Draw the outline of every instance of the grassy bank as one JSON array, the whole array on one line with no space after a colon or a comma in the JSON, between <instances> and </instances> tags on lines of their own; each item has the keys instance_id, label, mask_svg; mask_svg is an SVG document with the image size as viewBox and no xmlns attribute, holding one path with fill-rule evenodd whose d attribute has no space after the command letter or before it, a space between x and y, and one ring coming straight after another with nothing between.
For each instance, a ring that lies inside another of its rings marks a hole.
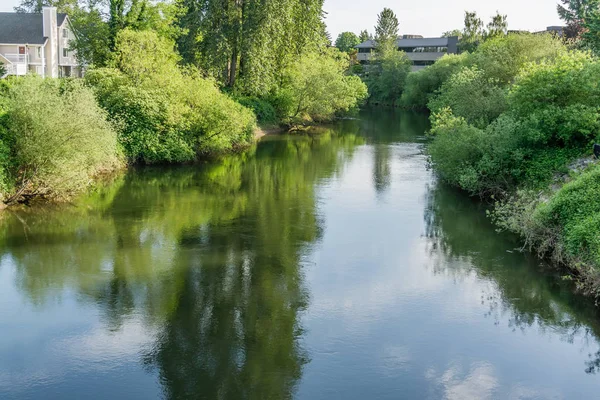
<instances>
[{"instance_id":1,"label":"grassy bank","mask_svg":"<svg viewBox=\"0 0 600 400\"><path fill-rule=\"evenodd\" d=\"M433 165L442 179L474 196L480 196L496 203L493 217L498 226L520 234L527 248L567 269L582 291L596 298L600 297L600 180L600 168L591 157L593 143L599 140L600 124L600 61L589 53L569 48L565 43L549 35L510 34L485 41L472 53L444 57L432 67L408 76L399 101L406 107L419 108L427 107L431 112L431 141L428 148Z\"/></svg>"}]
</instances>

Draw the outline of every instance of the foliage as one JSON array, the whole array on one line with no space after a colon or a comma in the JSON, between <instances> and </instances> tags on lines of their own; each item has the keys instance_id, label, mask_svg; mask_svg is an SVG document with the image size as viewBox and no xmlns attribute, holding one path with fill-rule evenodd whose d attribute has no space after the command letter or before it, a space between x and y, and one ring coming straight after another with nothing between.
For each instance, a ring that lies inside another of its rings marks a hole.
<instances>
[{"instance_id":1,"label":"foliage","mask_svg":"<svg viewBox=\"0 0 600 400\"><path fill-rule=\"evenodd\" d=\"M357 35L352 32L341 32L336 40L335 45L340 51L348 53L354 49L358 44L362 43Z\"/></svg>"},{"instance_id":2,"label":"foliage","mask_svg":"<svg viewBox=\"0 0 600 400\"><path fill-rule=\"evenodd\" d=\"M275 96L274 102L281 118L289 124L303 123L307 121L324 121L331 120L338 112L346 112L356 108L367 95L367 89L364 83L356 76L343 74L348 64L347 56L341 53L336 49L330 49L323 53L308 54L288 69L284 82Z\"/></svg>"},{"instance_id":3,"label":"foliage","mask_svg":"<svg viewBox=\"0 0 600 400\"><path fill-rule=\"evenodd\" d=\"M359 35L359 39L360 43L363 43L369 40L372 40L373 38L371 34L366 30L362 30Z\"/></svg>"},{"instance_id":4,"label":"foliage","mask_svg":"<svg viewBox=\"0 0 600 400\"><path fill-rule=\"evenodd\" d=\"M439 59L432 65L419 71L413 72L408 74L401 98L401 105L405 107L425 110L429 101L439 90L444 82L448 80L450 76L470 63L469 54L464 53L459 55L452 54L448 54Z\"/></svg>"},{"instance_id":5,"label":"foliage","mask_svg":"<svg viewBox=\"0 0 600 400\"><path fill-rule=\"evenodd\" d=\"M142 161L146 163L192 161L200 154L227 151L251 142L256 119L250 111L219 91L212 81L201 78L197 72L182 70L176 65L178 58L172 49L174 44L150 31L138 32L126 29L118 33L115 53L110 68L92 70L87 73L86 81L95 88L100 105L107 110L112 120L120 126L120 139L129 158L134 161Z\"/></svg>"},{"instance_id":6,"label":"foliage","mask_svg":"<svg viewBox=\"0 0 600 400\"><path fill-rule=\"evenodd\" d=\"M400 99L406 80L411 68L411 62L404 52L397 51L395 48L388 48L375 56L371 62L368 76L366 80L369 90L369 101L374 103L392 105L396 104Z\"/></svg>"},{"instance_id":7,"label":"foliage","mask_svg":"<svg viewBox=\"0 0 600 400\"><path fill-rule=\"evenodd\" d=\"M453 75L443 84L439 95L431 99L428 106L434 114L446 107L450 108L455 116L464 118L467 122L480 128L484 128L497 118L507 107L505 90L499 86L497 81L487 78L484 72L476 67L465 67Z\"/></svg>"},{"instance_id":8,"label":"foliage","mask_svg":"<svg viewBox=\"0 0 600 400\"><path fill-rule=\"evenodd\" d=\"M459 29L454 29L454 30L443 32L441 37L461 37L463 33L463 31Z\"/></svg>"},{"instance_id":9,"label":"foliage","mask_svg":"<svg viewBox=\"0 0 600 400\"><path fill-rule=\"evenodd\" d=\"M537 62L548 59L551 60L558 56L566 53L567 49L561 40L548 34L524 34L513 34L497 36L482 43L473 54L470 62L476 65L484 71L487 77L498 80L501 84L506 85L512 83L519 72L528 62Z\"/></svg>"},{"instance_id":10,"label":"foliage","mask_svg":"<svg viewBox=\"0 0 600 400\"><path fill-rule=\"evenodd\" d=\"M600 77L600 64L588 54L579 52L572 52L560 56L553 60L529 64L517 79L509 98L510 108L515 115L525 120L535 128L536 134L531 140L536 142L554 146L577 145L587 145L595 136L600 126L600 90L596 84Z\"/></svg>"},{"instance_id":11,"label":"foliage","mask_svg":"<svg viewBox=\"0 0 600 400\"><path fill-rule=\"evenodd\" d=\"M5 131L2 139L5 149L1 152L6 155L6 143L11 146L11 176L14 188L5 201L10 202L19 201L24 197L39 196L62 199L70 197L90 185L91 180L99 174L114 170L121 165L116 133L107 121L105 113L97 106L92 91L82 85L82 81L69 81L47 80L33 76L27 76L11 83L7 90L6 113L4 120Z\"/></svg>"},{"instance_id":12,"label":"foliage","mask_svg":"<svg viewBox=\"0 0 600 400\"><path fill-rule=\"evenodd\" d=\"M397 17L393 11L388 8L384 8L377 18L377 24L375 27L375 40L377 43L378 51L380 54L384 52L385 47L395 47L395 43L398 37L399 22Z\"/></svg>"},{"instance_id":13,"label":"foliage","mask_svg":"<svg viewBox=\"0 0 600 400\"><path fill-rule=\"evenodd\" d=\"M273 123L277 122L277 113L273 105L266 100L257 97L249 96L245 96L236 98L236 102L237 101L244 106L253 111L257 118L258 122L265 123Z\"/></svg>"},{"instance_id":14,"label":"foliage","mask_svg":"<svg viewBox=\"0 0 600 400\"><path fill-rule=\"evenodd\" d=\"M323 20L323 0L281 0L266 2L254 2L234 0L183 0L181 4L187 11L178 18L178 25L187 31L177 42L185 63L197 65L218 81L247 95L264 96L275 90L285 71L294 61L305 53L316 51L326 46L327 42Z\"/></svg>"},{"instance_id":15,"label":"foliage","mask_svg":"<svg viewBox=\"0 0 600 400\"><path fill-rule=\"evenodd\" d=\"M567 38L576 39L580 38L587 28L586 26L586 22L591 15L597 11L599 4L598 0L560 0L561 4L557 4L557 10L561 19L567 23L567 27L565 31Z\"/></svg>"},{"instance_id":16,"label":"foliage","mask_svg":"<svg viewBox=\"0 0 600 400\"><path fill-rule=\"evenodd\" d=\"M487 30L485 33L486 38L494 38L494 37L506 35L508 28L507 15L502 15L499 13L492 17L491 21L487 24Z\"/></svg>"},{"instance_id":17,"label":"foliage","mask_svg":"<svg viewBox=\"0 0 600 400\"><path fill-rule=\"evenodd\" d=\"M482 40L484 35L484 25L482 20L477 16L476 12L471 12L465 11L464 23L464 27L463 32L460 43L460 50L470 52L474 51Z\"/></svg>"},{"instance_id":18,"label":"foliage","mask_svg":"<svg viewBox=\"0 0 600 400\"><path fill-rule=\"evenodd\" d=\"M4 64L2 63L0 63L0 77L3 77L7 72L7 70Z\"/></svg>"}]
</instances>

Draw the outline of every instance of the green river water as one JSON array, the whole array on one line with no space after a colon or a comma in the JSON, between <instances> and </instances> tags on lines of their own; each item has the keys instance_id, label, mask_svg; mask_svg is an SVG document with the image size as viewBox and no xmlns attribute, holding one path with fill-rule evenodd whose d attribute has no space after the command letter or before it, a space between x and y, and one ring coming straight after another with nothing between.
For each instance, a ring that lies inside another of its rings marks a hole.
<instances>
[{"instance_id":1,"label":"green river water","mask_svg":"<svg viewBox=\"0 0 600 400\"><path fill-rule=\"evenodd\" d=\"M573 289L535 259L516 250L519 241L493 230L480 204L438 183L424 156L426 116L387 110L371 110L313 134L267 137L245 154L192 167L135 169L75 204L4 211L0 216L0 399L566 399L600 399L600 316L590 301L571 294Z\"/></svg>"}]
</instances>

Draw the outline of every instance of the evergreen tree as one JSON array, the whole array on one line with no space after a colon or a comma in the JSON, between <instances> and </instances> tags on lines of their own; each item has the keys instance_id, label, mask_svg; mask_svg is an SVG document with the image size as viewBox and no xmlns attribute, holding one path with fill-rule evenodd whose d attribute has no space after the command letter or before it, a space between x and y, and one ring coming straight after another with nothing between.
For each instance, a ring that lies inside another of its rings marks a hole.
<instances>
[{"instance_id":1,"label":"evergreen tree","mask_svg":"<svg viewBox=\"0 0 600 400\"><path fill-rule=\"evenodd\" d=\"M372 40L372 36L367 30L363 30L362 32L361 30L359 37L360 43L363 43L369 40Z\"/></svg>"},{"instance_id":2,"label":"evergreen tree","mask_svg":"<svg viewBox=\"0 0 600 400\"><path fill-rule=\"evenodd\" d=\"M378 51L383 51L383 47L393 47L398 37L399 22L394 12L388 8L384 8L382 12L378 16L378 20L375 29L375 40L377 41Z\"/></svg>"}]
</instances>

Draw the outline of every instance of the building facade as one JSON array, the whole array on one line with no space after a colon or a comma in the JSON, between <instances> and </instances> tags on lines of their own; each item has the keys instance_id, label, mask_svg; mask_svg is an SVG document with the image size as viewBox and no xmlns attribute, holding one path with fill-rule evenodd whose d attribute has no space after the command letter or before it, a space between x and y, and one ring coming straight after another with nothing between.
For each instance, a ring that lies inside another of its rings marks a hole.
<instances>
[{"instance_id":1,"label":"building facade","mask_svg":"<svg viewBox=\"0 0 600 400\"><path fill-rule=\"evenodd\" d=\"M396 42L398 50L404 51L412 63L412 70L417 71L431 65L445 54L457 54L459 37L435 38L425 38L414 35L405 35ZM370 60L376 47L376 41L370 40L355 46L358 52L357 57L359 62L364 63Z\"/></svg>"},{"instance_id":2,"label":"building facade","mask_svg":"<svg viewBox=\"0 0 600 400\"><path fill-rule=\"evenodd\" d=\"M46 77L81 76L81 69L77 63L76 54L69 49L69 42L74 39L67 14L57 13L56 7L44 7L42 13L37 14L21 13L0 13L0 63L4 64L8 75L24 75L28 73L34 73Z\"/></svg>"}]
</instances>

